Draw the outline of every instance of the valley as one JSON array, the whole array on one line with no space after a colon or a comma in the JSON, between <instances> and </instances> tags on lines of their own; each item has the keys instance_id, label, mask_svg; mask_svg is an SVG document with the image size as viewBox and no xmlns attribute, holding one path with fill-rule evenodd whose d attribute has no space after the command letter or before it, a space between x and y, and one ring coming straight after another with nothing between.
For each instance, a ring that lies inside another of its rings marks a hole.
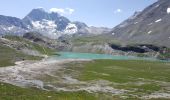
<instances>
[{"instance_id":1,"label":"valley","mask_svg":"<svg viewBox=\"0 0 170 100\"><path fill-rule=\"evenodd\" d=\"M42 7L34 8L27 14L21 18L3 15L0 15L0 100L170 100L170 21L170 0L158 0L141 11L137 11L130 17L114 27L110 28L106 27L98 27L90 25L80 21L75 21L78 19L75 15L76 20L72 20L71 14L76 10L69 8L62 9L52 8L48 11ZM107 16L100 11L102 17L94 15L95 16L93 20L97 19L97 22L101 21L101 25L105 24L102 20L106 20ZM125 11L118 9L114 13L115 17L118 13L121 20ZM93 15L89 14L92 9L88 11L88 17ZM120 18L114 19L115 23ZM84 16L85 12L83 12L83 20ZM111 19L106 21L111 22Z\"/></svg>"},{"instance_id":2,"label":"valley","mask_svg":"<svg viewBox=\"0 0 170 100\"><path fill-rule=\"evenodd\" d=\"M151 58L151 60L140 57L131 56L125 55L120 56L118 53L114 56L108 55L111 53L93 51L92 53L83 53L59 52L62 49L66 51L72 51L73 49L69 45L73 43L77 45L84 43L84 46L88 41L88 43L93 42L93 45L101 45L106 40L100 41L92 37L90 41L84 37L79 40L73 38L68 41L61 40L56 42L45 37L39 35L35 33L26 33L23 37L13 36L3 36L1 39L1 55L0 64L2 68L0 68L0 80L2 85L0 85L1 91L0 93L5 93L0 96L1 99L8 99L12 98L16 99L24 99L24 98L36 100L36 98L49 99L55 100L55 98L63 100L68 99L83 99L88 98L93 100L103 99L107 99L106 98L110 100L114 99L118 100L139 99L143 99L154 100L162 98L164 100L169 99L169 84L169 80L168 76L170 63L169 62L156 60L156 58ZM18 94L9 96L8 94L13 94L16 90ZM34 96L31 91L35 91ZM24 94L20 93L24 90ZM60 48L64 46L64 49ZM95 53L101 53L99 54L93 54ZM161 95L167 95L165 97ZM58 48L58 53L56 50ZM117 52L120 52L118 49ZM125 52L127 51L120 51ZM40 91L37 93L35 92Z\"/></svg>"}]
</instances>

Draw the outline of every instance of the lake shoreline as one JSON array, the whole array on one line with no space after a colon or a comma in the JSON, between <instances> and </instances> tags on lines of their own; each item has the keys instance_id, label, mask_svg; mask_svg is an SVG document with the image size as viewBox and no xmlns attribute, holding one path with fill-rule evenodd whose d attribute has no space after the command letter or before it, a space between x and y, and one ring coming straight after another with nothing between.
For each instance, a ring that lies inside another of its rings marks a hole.
<instances>
[{"instance_id":1,"label":"lake shoreline","mask_svg":"<svg viewBox=\"0 0 170 100\"><path fill-rule=\"evenodd\" d=\"M52 58L61 59L89 59L96 60L101 59L116 60L136 60L143 61L141 60L147 61L151 61L166 62L170 62L170 60L163 60L152 57L144 57L132 56L116 55L103 54L91 53L87 53L71 52L58 52L56 53L60 55L58 56L59 55L55 56L52 56Z\"/></svg>"}]
</instances>

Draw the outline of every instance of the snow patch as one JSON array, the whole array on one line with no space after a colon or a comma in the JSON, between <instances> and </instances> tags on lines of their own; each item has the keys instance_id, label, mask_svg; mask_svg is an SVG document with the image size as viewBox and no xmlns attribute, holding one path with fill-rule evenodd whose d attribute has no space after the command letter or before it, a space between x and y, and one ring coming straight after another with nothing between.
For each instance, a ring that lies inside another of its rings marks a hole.
<instances>
[{"instance_id":1,"label":"snow patch","mask_svg":"<svg viewBox=\"0 0 170 100\"><path fill-rule=\"evenodd\" d=\"M133 24L138 24L140 22L136 22Z\"/></svg>"},{"instance_id":2,"label":"snow patch","mask_svg":"<svg viewBox=\"0 0 170 100\"><path fill-rule=\"evenodd\" d=\"M15 28L15 26L10 26L12 27L8 27L8 30L11 30Z\"/></svg>"},{"instance_id":3,"label":"snow patch","mask_svg":"<svg viewBox=\"0 0 170 100\"><path fill-rule=\"evenodd\" d=\"M76 25L71 23L69 23L66 27L66 29L64 31L65 33L72 34L76 33L78 30Z\"/></svg>"},{"instance_id":4,"label":"snow patch","mask_svg":"<svg viewBox=\"0 0 170 100\"><path fill-rule=\"evenodd\" d=\"M57 24L56 26L55 21L53 21L44 19L40 21L33 21L31 22L33 26L33 30L36 31L38 31L42 33L46 36L50 37L51 38L59 38L57 37L61 34L57 31Z\"/></svg>"},{"instance_id":5,"label":"snow patch","mask_svg":"<svg viewBox=\"0 0 170 100\"><path fill-rule=\"evenodd\" d=\"M3 33L11 33L19 35L23 34L21 33L26 33L27 31L27 30L18 26L13 25L7 26L9 25L0 25L0 31Z\"/></svg>"},{"instance_id":6,"label":"snow patch","mask_svg":"<svg viewBox=\"0 0 170 100\"><path fill-rule=\"evenodd\" d=\"M155 6L156 8L160 6L161 5L157 5Z\"/></svg>"},{"instance_id":7,"label":"snow patch","mask_svg":"<svg viewBox=\"0 0 170 100\"><path fill-rule=\"evenodd\" d=\"M162 19L159 19L155 21L157 23L162 21Z\"/></svg>"},{"instance_id":8,"label":"snow patch","mask_svg":"<svg viewBox=\"0 0 170 100\"><path fill-rule=\"evenodd\" d=\"M112 33L112 35L115 35L115 33Z\"/></svg>"},{"instance_id":9,"label":"snow patch","mask_svg":"<svg viewBox=\"0 0 170 100\"><path fill-rule=\"evenodd\" d=\"M27 25L27 28L30 29L31 29L30 25Z\"/></svg>"},{"instance_id":10,"label":"snow patch","mask_svg":"<svg viewBox=\"0 0 170 100\"><path fill-rule=\"evenodd\" d=\"M149 31L148 34L151 34L152 32L153 31Z\"/></svg>"},{"instance_id":11,"label":"snow patch","mask_svg":"<svg viewBox=\"0 0 170 100\"><path fill-rule=\"evenodd\" d=\"M43 19L42 21L34 21L36 22L32 21L32 25L37 29L47 29L52 30L56 28L57 28L57 26L54 21L47 20Z\"/></svg>"},{"instance_id":12,"label":"snow patch","mask_svg":"<svg viewBox=\"0 0 170 100\"><path fill-rule=\"evenodd\" d=\"M170 8L167 8L167 14L170 14Z\"/></svg>"},{"instance_id":13,"label":"snow patch","mask_svg":"<svg viewBox=\"0 0 170 100\"><path fill-rule=\"evenodd\" d=\"M152 25L154 23L151 23L147 25Z\"/></svg>"},{"instance_id":14,"label":"snow patch","mask_svg":"<svg viewBox=\"0 0 170 100\"><path fill-rule=\"evenodd\" d=\"M12 25L12 26L7 27L9 26L5 27L7 26L2 26L1 28L5 31L12 31L16 29L16 26Z\"/></svg>"},{"instance_id":15,"label":"snow patch","mask_svg":"<svg viewBox=\"0 0 170 100\"><path fill-rule=\"evenodd\" d=\"M43 31L41 30L43 30L51 33L56 32L57 25L56 25L54 21L47 20L43 19L42 21L37 21L33 22L32 20L32 24L35 29Z\"/></svg>"},{"instance_id":16,"label":"snow patch","mask_svg":"<svg viewBox=\"0 0 170 100\"><path fill-rule=\"evenodd\" d=\"M7 31L7 28L3 27L0 27L5 31Z\"/></svg>"}]
</instances>

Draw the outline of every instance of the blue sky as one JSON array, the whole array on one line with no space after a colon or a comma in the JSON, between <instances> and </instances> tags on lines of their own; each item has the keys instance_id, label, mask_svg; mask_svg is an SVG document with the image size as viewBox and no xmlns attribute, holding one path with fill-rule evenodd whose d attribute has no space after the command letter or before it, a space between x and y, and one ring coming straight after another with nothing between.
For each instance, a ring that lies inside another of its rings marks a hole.
<instances>
[{"instance_id":1,"label":"blue sky","mask_svg":"<svg viewBox=\"0 0 170 100\"><path fill-rule=\"evenodd\" d=\"M98 26L113 27L129 17L130 16L136 11L142 10L149 5L157 1L158 0L1 0L0 7L0 15L4 15L17 17L22 18L30 12L33 8L42 7L47 11L48 11L52 8L53 11L56 11L70 19L72 21L80 21L84 22L88 25Z\"/></svg>"}]
</instances>

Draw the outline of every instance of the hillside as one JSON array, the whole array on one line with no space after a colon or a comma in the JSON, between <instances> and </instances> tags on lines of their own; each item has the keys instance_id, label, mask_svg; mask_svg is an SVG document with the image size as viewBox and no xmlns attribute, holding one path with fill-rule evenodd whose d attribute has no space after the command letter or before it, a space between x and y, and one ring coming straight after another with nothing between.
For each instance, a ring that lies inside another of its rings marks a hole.
<instances>
[{"instance_id":1,"label":"hillside","mask_svg":"<svg viewBox=\"0 0 170 100\"><path fill-rule=\"evenodd\" d=\"M159 46L163 46L170 47L170 8L170 0L158 0L158 1L144 9L143 11L139 12L137 12L132 16L117 26L113 28L111 33L109 34L112 34L114 39L117 39L121 41L125 44L131 43L136 44L134 43L141 44L151 44Z\"/></svg>"},{"instance_id":2,"label":"hillside","mask_svg":"<svg viewBox=\"0 0 170 100\"><path fill-rule=\"evenodd\" d=\"M14 36L4 36L0 38L0 64L1 68L3 65L3 67L5 66L14 65L16 61L29 60L39 60L47 56L48 55L50 55L55 52L55 50L46 46L43 46L39 44L23 38L22 37Z\"/></svg>"}]
</instances>

